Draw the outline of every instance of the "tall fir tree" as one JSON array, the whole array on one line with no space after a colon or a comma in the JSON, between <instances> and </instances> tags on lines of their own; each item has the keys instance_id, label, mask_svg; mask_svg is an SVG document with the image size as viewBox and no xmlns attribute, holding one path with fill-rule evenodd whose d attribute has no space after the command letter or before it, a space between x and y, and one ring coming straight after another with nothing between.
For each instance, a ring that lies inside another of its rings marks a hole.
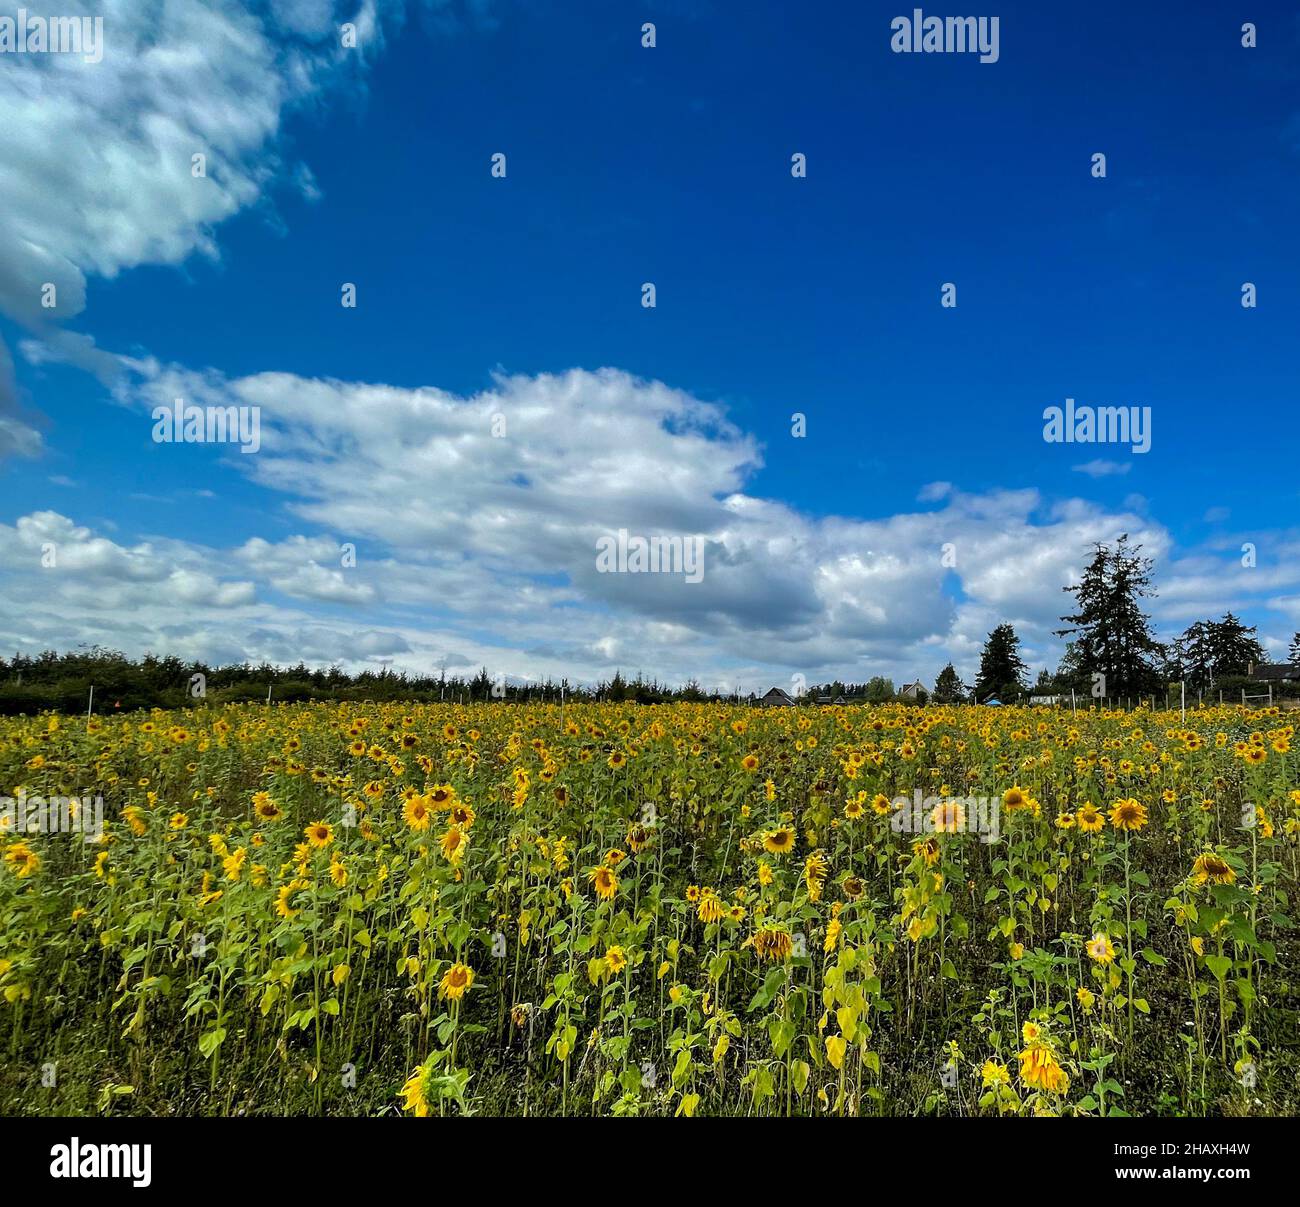
<instances>
[{"instance_id":1,"label":"tall fir tree","mask_svg":"<svg viewBox=\"0 0 1300 1207\"><path fill-rule=\"evenodd\" d=\"M1006 697L1018 696L1024 692L1027 666L1019 653L1020 640L1011 625L1004 623L990 632L982 651L979 671L975 686L976 702L983 702L991 696Z\"/></svg>"},{"instance_id":2,"label":"tall fir tree","mask_svg":"<svg viewBox=\"0 0 1300 1207\"><path fill-rule=\"evenodd\" d=\"M964 699L966 692L966 688L951 662L945 666L936 679L933 696L933 700L937 703L945 704L958 703Z\"/></svg>"},{"instance_id":3,"label":"tall fir tree","mask_svg":"<svg viewBox=\"0 0 1300 1207\"><path fill-rule=\"evenodd\" d=\"M1056 636L1073 636L1079 666L1089 675L1104 675L1104 696L1141 695L1158 688L1166 648L1157 641L1140 601L1155 594L1150 578L1153 561L1140 555L1141 545L1130 547L1125 533L1112 545L1099 542L1079 584L1063 589L1075 597L1076 612L1060 617L1067 627L1057 631Z\"/></svg>"}]
</instances>

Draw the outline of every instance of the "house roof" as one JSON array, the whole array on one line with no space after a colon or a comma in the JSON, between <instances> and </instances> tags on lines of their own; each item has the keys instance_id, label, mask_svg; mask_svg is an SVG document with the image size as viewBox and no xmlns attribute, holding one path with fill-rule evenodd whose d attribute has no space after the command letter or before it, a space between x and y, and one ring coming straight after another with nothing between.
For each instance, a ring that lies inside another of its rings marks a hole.
<instances>
[{"instance_id":1,"label":"house roof","mask_svg":"<svg viewBox=\"0 0 1300 1207\"><path fill-rule=\"evenodd\" d=\"M1251 677L1260 681L1293 680L1300 681L1300 664L1292 663L1279 663L1277 664L1264 664L1255 667Z\"/></svg>"},{"instance_id":2,"label":"house roof","mask_svg":"<svg viewBox=\"0 0 1300 1207\"><path fill-rule=\"evenodd\" d=\"M793 699L782 689L774 686L767 691L762 698L765 699L771 699L775 698L787 701L793 703Z\"/></svg>"}]
</instances>

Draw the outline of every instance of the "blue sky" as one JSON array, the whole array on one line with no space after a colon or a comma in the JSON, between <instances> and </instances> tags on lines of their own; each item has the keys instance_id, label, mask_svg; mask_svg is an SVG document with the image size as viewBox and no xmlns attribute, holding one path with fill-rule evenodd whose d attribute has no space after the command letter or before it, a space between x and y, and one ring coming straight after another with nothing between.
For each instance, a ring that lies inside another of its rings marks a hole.
<instances>
[{"instance_id":1,"label":"blue sky","mask_svg":"<svg viewBox=\"0 0 1300 1207\"><path fill-rule=\"evenodd\" d=\"M495 3L384 6L301 1L263 6L106 4L104 62L0 61L0 161L12 164L0 201L17 219L0 232L0 334L14 362L9 457L0 463L0 642L29 650L89 641L196 656L492 668L519 677L597 678L614 668L760 688L791 676L932 678L949 657L970 675L984 632L1004 618L1018 624L1037 668L1060 655L1050 629L1091 541L1133 531L1156 557L1162 634L1232 606L1258 626L1277 657L1300 625L1296 473L1300 24L1296 7L1264 3L1241 15L1216 5L999 6L1000 59L891 52L890 5ZM593 534L625 526L636 532L702 532L709 544L704 587L591 572ZM149 408L179 393L199 401L261 405L265 449L153 443ZM1152 450L1045 443L1042 410L1069 398L1095 406L1150 406ZM32 309L34 286L66 280L54 313ZM494 444L482 429L496 413L524 419ZM211 179L190 178L189 148L208 150ZM63 565L32 568L47 540L66 549ZM340 50L338 24L354 20L360 48ZM1256 22L1258 47L1242 47L1241 21ZM357 284L356 309L339 305L341 283ZM350 540L359 565L341 568L336 550ZM1242 283L1257 285L1258 307L1241 307ZM494 152L508 156L505 180L489 174ZM793 153L807 155L807 178L791 177ZM939 305L944 282L957 285L956 308Z\"/></svg>"}]
</instances>

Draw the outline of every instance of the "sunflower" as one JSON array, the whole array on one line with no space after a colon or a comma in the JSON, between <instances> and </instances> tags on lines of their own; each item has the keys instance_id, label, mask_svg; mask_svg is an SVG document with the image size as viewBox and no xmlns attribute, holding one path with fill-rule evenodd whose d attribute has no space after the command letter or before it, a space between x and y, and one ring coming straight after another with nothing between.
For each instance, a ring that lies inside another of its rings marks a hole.
<instances>
[{"instance_id":1,"label":"sunflower","mask_svg":"<svg viewBox=\"0 0 1300 1207\"><path fill-rule=\"evenodd\" d=\"M757 931L744 944L753 947L760 960L767 960L774 963L783 961L789 958L793 951L793 942L790 934L785 930L774 927L764 927Z\"/></svg>"},{"instance_id":2,"label":"sunflower","mask_svg":"<svg viewBox=\"0 0 1300 1207\"><path fill-rule=\"evenodd\" d=\"M865 889L864 882L858 877L850 875L843 880L841 887L844 894L850 901L856 901L862 896Z\"/></svg>"},{"instance_id":3,"label":"sunflower","mask_svg":"<svg viewBox=\"0 0 1300 1207\"><path fill-rule=\"evenodd\" d=\"M618 878L609 867L602 865L592 871L589 876L598 897L604 900L611 900L617 891L619 884Z\"/></svg>"},{"instance_id":4,"label":"sunflower","mask_svg":"<svg viewBox=\"0 0 1300 1207\"><path fill-rule=\"evenodd\" d=\"M1103 829L1105 822L1105 816L1090 802L1086 802L1078 811L1076 819L1079 830L1086 833L1098 833Z\"/></svg>"},{"instance_id":5,"label":"sunflower","mask_svg":"<svg viewBox=\"0 0 1300 1207\"><path fill-rule=\"evenodd\" d=\"M701 892L697 908L697 916L701 922L708 924L720 921L725 911L724 905L711 888L706 888Z\"/></svg>"},{"instance_id":6,"label":"sunflower","mask_svg":"<svg viewBox=\"0 0 1300 1207\"><path fill-rule=\"evenodd\" d=\"M626 968L628 961L625 953L622 947L616 945L607 948L604 959L607 968L610 974L616 975Z\"/></svg>"},{"instance_id":7,"label":"sunflower","mask_svg":"<svg viewBox=\"0 0 1300 1207\"><path fill-rule=\"evenodd\" d=\"M440 999L446 998L459 1001L474 983L474 972L467 965L457 962L452 964L439 982L438 995Z\"/></svg>"},{"instance_id":8,"label":"sunflower","mask_svg":"<svg viewBox=\"0 0 1300 1207\"><path fill-rule=\"evenodd\" d=\"M1005 1064L992 1060L986 1060L981 1070L981 1079L983 1088L990 1089L1009 1084L1010 1074Z\"/></svg>"},{"instance_id":9,"label":"sunflower","mask_svg":"<svg viewBox=\"0 0 1300 1207\"><path fill-rule=\"evenodd\" d=\"M803 874L810 901L814 903L820 901L828 870L828 861L824 851L819 849L810 854L806 860Z\"/></svg>"},{"instance_id":10,"label":"sunflower","mask_svg":"<svg viewBox=\"0 0 1300 1207\"><path fill-rule=\"evenodd\" d=\"M747 772L753 772L758 768L760 760L757 755L751 752L745 755L741 760L741 766Z\"/></svg>"},{"instance_id":11,"label":"sunflower","mask_svg":"<svg viewBox=\"0 0 1300 1207\"><path fill-rule=\"evenodd\" d=\"M437 810L443 810L450 809L456 798L455 790L449 785L444 784L435 786L428 791L426 798L430 806Z\"/></svg>"},{"instance_id":12,"label":"sunflower","mask_svg":"<svg viewBox=\"0 0 1300 1207\"><path fill-rule=\"evenodd\" d=\"M25 842L20 841L13 844L5 851L4 859L19 878L26 878L34 874L40 869L41 861L37 853Z\"/></svg>"},{"instance_id":13,"label":"sunflower","mask_svg":"<svg viewBox=\"0 0 1300 1207\"><path fill-rule=\"evenodd\" d=\"M322 821L318 821L309 824L304 830L304 834L311 847L321 848L328 846L333 839L333 831L330 825Z\"/></svg>"},{"instance_id":14,"label":"sunflower","mask_svg":"<svg viewBox=\"0 0 1300 1207\"><path fill-rule=\"evenodd\" d=\"M465 802L459 801L449 810L449 820L463 830L468 831L473 825L477 815L472 806Z\"/></svg>"},{"instance_id":15,"label":"sunflower","mask_svg":"<svg viewBox=\"0 0 1300 1207\"><path fill-rule=\"evenodd\" d=\"M795 834L792 828L785 826L764 833L763 844L765 850L772 854L781 855L791 852L795 844Z\"/></svg>"},{"instance_id":16,"label":"sunflower","mask_svg":"<svg viewBox=\"0 0 1300 1207\"><path fill-rule=\"evenodd\" d=\"M414 831L424 831L429 828L431 815L427 800L421 795L417 794L408 798L403 808L403 815L408 828Z\"/></svg>"},{"instance_id":17,"label":"sunflower","mask_svg":"<svg viewBox=\"0 0 1300 1207\"><path fill-rule=\"evenodd\" d=\"M294 894L307 887L307 883L301 879L296 879L281 886L277 895L276 911L279 916L285 919L290 919L296 916L300 912L300 908L294 908L292 902Z\"/></svg>"},{"instance_id":18,"label":"sunflower","mask_svg":"<svg viewBox=\"0 0 1300 1207\"><path fill-rule=\"evenodd\" d=\"M943 801L931 812L930 819L935 831L941 833L959 833L964 831L966 823L966 813L963 805L954 801Z\"/></svg>"},{"instance_id":19,"label":"sunflower","mask_svg":"<svg viewBox=\"0 0 1300 1207\"><path fill-rule=\"evenodd\" d=\"M439 843L443 856L453 865L457 865L461 862L468 844L468 840L464 832L455 824L449 826L447 830L440 838Z\"/></svg>"},{"instance_id":20,"label":"sunflower","mask_svg":"<svg viewBox=\"0 0 1300 1207\"><path fill-rule=\"evenodd\" d=\"M1197 885L1203 885L1208 882L1221 885L1232 884L1236 879L1236 872L1221 856L1212 851L1205 851L1196 858L1193 865L1192 878Z\"/></svg>"},{"instance_id":21,"label":"sunflower","mask_svg":"<svg viewBox=\"0 0 1300 1207\"><path fill-rule=\"evenodd\" d=\"M862 816L865 811L865 807L863 801L856 797L848 800L844 808L844 815L850 819L856 819Z\"/></svg>"},{"instance_id":22,"label":"sunflower","mask_svg":"<svg viewBox=\"0 0 1300 1207\"><path fill-rule=\"evenodd\" d=\"M650 837L649 831L643 826L635 823L627 830L626 843L633 853L638 853L648 844Z\"/></svg>"},{"instance_id":23,"label":"sunflower","mask_svg":"<svg viewBox=\"0 0 1300 1207\"><path fill-rule=\"evenodd\" d=\"M1115 950L1108 935L1103 932L1097 932L1087 945L1086 950L1090 958L1101 964L1111 964L1115 958Z\"/></svg>"},{"instance_id":24,"label":"sunflower","mask_svg":"<svg viewBox=\"0 0 1300 1207\"><path fill-rule=\"evenodd\" d=\"M1022 788L1016 785L1005 791L1002 798L1002 805L1009 810L1026 809L1030 807L1029 798Z\"/></svg>"},{"instance_id":25,"label":"sunflower","mask_svg":"<svg viewBox=\"0 0 1300 1207\"><path fill-rule=\"evenodd\" d=\"M1148 816L1146 807L1134 798L1126 798L1118 802L1110 812L1110 820L1115 829L1129 831L1136 831L1141 829L1147 824Z\"/></svg>"},{"instance_id":26,"label":"sunflower","mask_svg":"<svg viewBox=\"0 0 1300 1207\"><path fill-rule=\"evenodd\" d=\"M1033 1088L1063 1094L1069 1086L1069 1078L1057 1061L1053 1053L1045 1044L1032 1044L1019 1054L1020 1063L1020 1077L1023 1082Z\"/></svg>"}]
</instances>

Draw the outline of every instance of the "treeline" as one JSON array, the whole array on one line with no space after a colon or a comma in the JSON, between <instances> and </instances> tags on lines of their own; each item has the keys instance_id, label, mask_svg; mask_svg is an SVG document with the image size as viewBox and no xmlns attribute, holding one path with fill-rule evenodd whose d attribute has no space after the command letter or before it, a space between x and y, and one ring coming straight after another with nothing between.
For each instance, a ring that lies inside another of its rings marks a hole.
<instances>
[{"instance_id":1,"label":"treeline","mask_svg":"<svg viewBox=\"0 0 1300 1207\"><path fill-rule=\"evenodd\" d=\"M1251 674L1269 659L1252 626L1246 626L1230 611L1221 618L1197 621L1169 642L1158 641L1142 601L1156 594L1150 576L1153 563L1123 535L1113 545L1098 543L1079 584L1064 589L1073 597L1073 611L1060 618L1064 627L1054 635L1071 639L1055 673L1043 667L1031 688L1028 667L1020 653L1020 639L1010 624L999 625L987 636L975 684L965 685L950 662L937 678L933 697L936 702L989 701L1018 702L1030 696L1071 695L1081 699L1125 700L1164 699L1171 686L1185 683L1188 693L1212 698L1221 692L1225 701L1239 700L1242 690L1255 696L1266 690ZM1273 681L1273 696L1300 696L1300 684ZM1300 631L1289 645L1289 662L1300 666Z\"/></svg>"},{"instance_id":2,"label":"treeline","mask_svg":"<svg viewBox=\"0 0 1300 1207\"><path fill-rule=\"evenodd\" d=\"M417 675L384 669L351 674L336 666L314 670L301 663L293 667L243 663L217 666L148 654L136 661L119 652L96 646L67 653L48 651L34 657L16 654L12 660L0 659L0 716L51 710L71 713L87 711L93 685L95 714L155 707L172 709L201 705L267 700L283 702L336 701L558 702L565 700L633 701L646 704L679 701L704 702L732 698L703 690L695 680L675 689L640 676L629 680L619 673L593 686L573 685L567 679L531 684L514 683L483 668L472 677L445 674Z\"/></svg>"}]
</instances>

